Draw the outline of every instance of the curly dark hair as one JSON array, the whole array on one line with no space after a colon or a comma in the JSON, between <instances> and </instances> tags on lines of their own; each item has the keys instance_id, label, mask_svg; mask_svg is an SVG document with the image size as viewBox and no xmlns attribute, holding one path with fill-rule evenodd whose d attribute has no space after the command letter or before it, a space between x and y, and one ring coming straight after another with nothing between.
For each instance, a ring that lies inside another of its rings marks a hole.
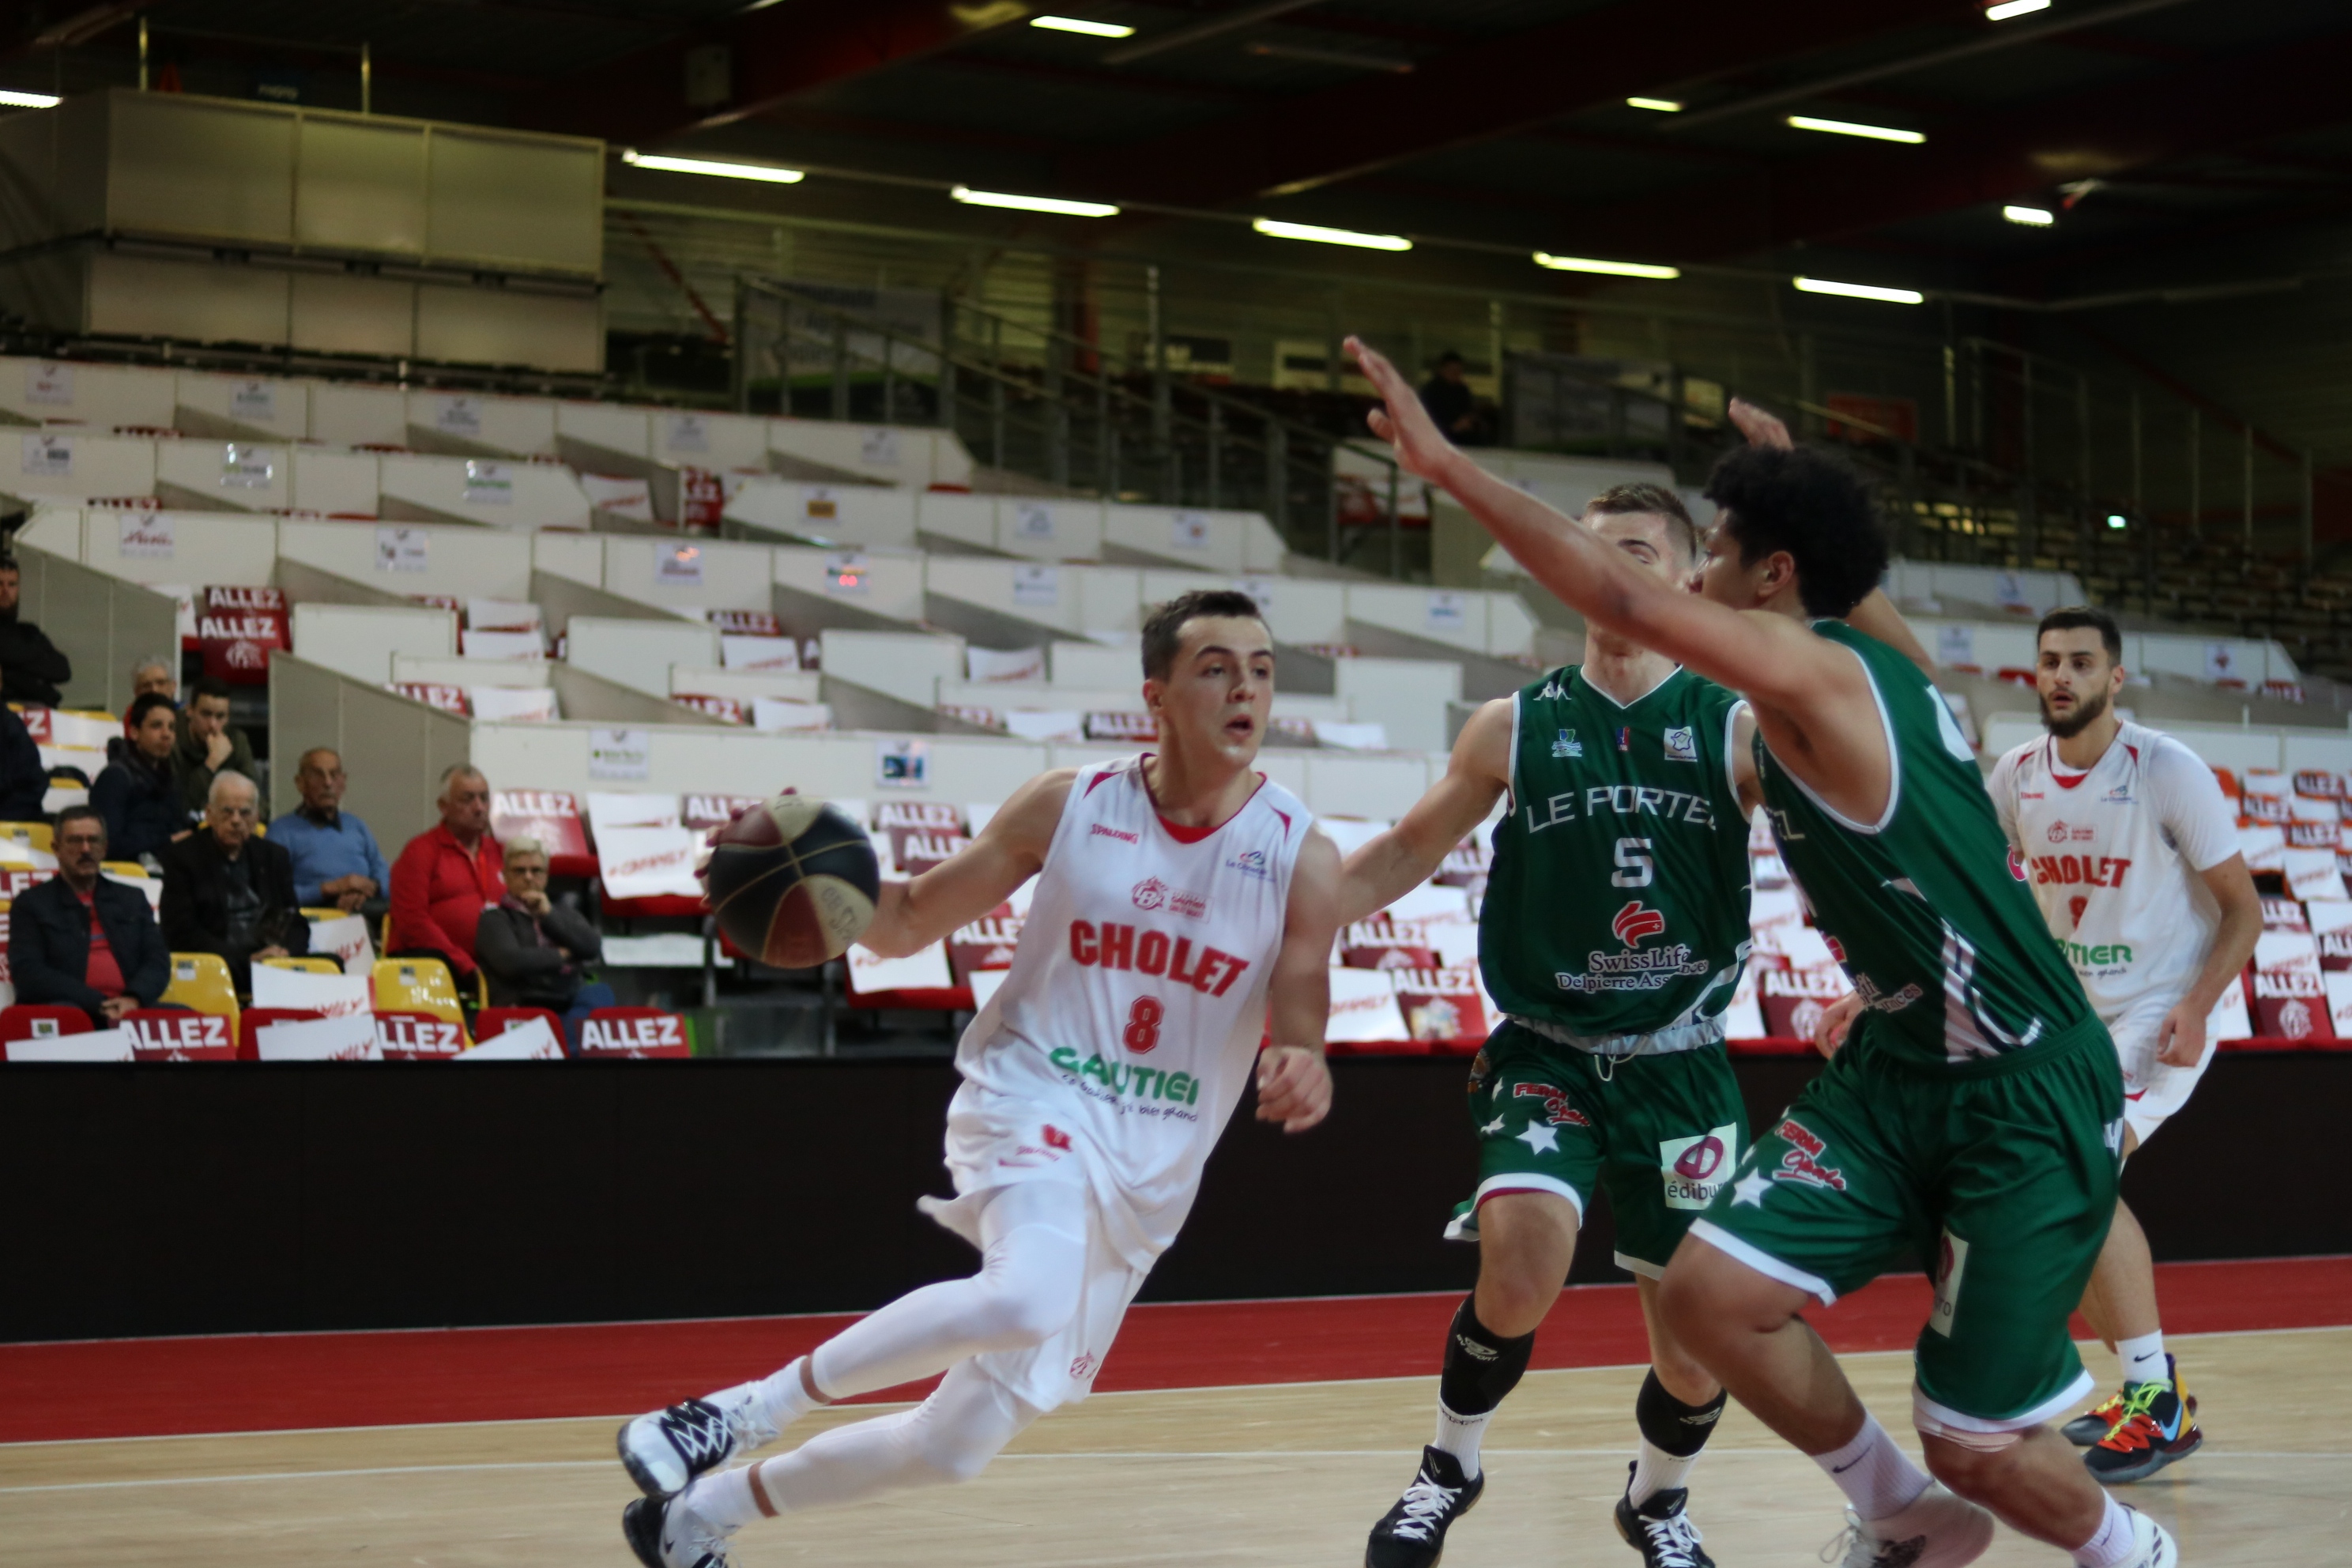
<instances>
[{"instance_id":1,"label":"curly dark hair","mask_svg":"<svg viewBox=\"0 0 2352 1568\"><path fill-rule=\"evenodd\" d=\"M1742 564L1751 564L1769 553L1786 550L1796 563L1800 598L1810 616L1843 617L1878 584L1889 563L1889 541L1863 481L1841 460L1821 450L1739 447L1726 454L1715 466L1704 493L1725 512L1720 523L1739 544Z\"/></svg>"},{"instance_id":2,"label":"curly dark hair","mask_svg":"<svg viewBox=\"0 0 2352 1568\"><path fill-rule=\"evenodd\" d=\"M1144 622L1141 637L1142 668L1147 679L1166 679L1171 675L1184 625L1193 618L1232 616L1264 620L1264 613L1252 596L1235 590L1201 590L1186 593L1154 608Z\"/></svg>"}]
</instances>

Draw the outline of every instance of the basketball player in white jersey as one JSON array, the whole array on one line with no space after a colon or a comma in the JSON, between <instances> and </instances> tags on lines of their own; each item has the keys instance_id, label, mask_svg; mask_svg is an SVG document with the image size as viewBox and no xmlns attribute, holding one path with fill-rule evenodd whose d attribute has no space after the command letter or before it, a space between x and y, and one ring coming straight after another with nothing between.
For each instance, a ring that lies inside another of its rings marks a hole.
<instances>
[{"instance_id":1,"label":"basketball player in white jersey","mask_svg":"<svg viewBox=\"0 0 2352 1568\"><path fill-rule=\"evenodd\" d=\"M2239 847L2235 818L2210 768L2179 741L2118 716L2113 705L2125 682L2120 630L2108 614L2092 606L2054 610L2039 623L2036 673L2045 738L2019 745L2001 757L1987 782L1999 816L2042 910L2119 1050L2126 1089L2124 1152L2126 1158L2184 1105L2213 1054L2206 1019L2251 957L2263 925L2259 899ZM2112 1485L2141 1479L2195 1451L2203 1438L2162 1337L2148 1242L2128 1206L2121 1200L2081 1306L2084 1317L2122 1362L2123 1390L2063 1429L2081 1447L2091 1473Z\"/></svg>"},{"instance_id":2,"label":"basketball player in white jersey","mask_svg":"<svg viewBox=\"0 0 2352 1568\"><path fill-rule=\"evenodd\" d=\"M1224 591L1189 594L1156 610L1143 630L1144 700L1159 723L1158 752L1040 775L1020 788L962 853L907 883L887 884L864 943L884 955L914 952L995 910L1033 875L1040 877L1011 973L962 1037L945 1145L956 1198L924 1200L925 1211L982 1251L981 1272L903 1296L774 1373L632 1420L620 1433L621 1458L646 1495L624 1514L626 1538L646 1568L728 1568L728 1537L755 1519L856 1500L889 1489L969 1479L1041 1414L1086 1396L1129 1302L1191 1208L1203 1163L1255 1069L1259 1118L1300 1132L1323 1120L1332 1091L1322 1052L1340 857L1298 799L1252 769L1267 726L1276 661L1272 637L1251 598ZM817 1406L944 1373L944 1381L915 1409L825 1431L790 1453L748 1467L721 1468Z\"/></svg>"}]
</instances>

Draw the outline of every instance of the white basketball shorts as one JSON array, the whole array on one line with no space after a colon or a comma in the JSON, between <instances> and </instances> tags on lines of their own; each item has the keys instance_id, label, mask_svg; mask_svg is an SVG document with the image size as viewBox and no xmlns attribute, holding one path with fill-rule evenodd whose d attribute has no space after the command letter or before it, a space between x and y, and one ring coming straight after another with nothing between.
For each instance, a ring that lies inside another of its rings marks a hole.
<instances>
[{"instance_id":1,"label":"white basketball shorts","mask_svg":"<svg viewBox=\"0 0 2352 1568\"><path fill-rule=\"evenodd\" d=\"M2158 1038L2163 1019L2179 998L2161 994L2132 1003L2108 1026L2119 1056L2126 1092L2125 1119L2133 1134L2136 1146L2145 1145L2158 1129L2187 1102L2213 1058L2217 1044L2209 1037L2202 1056L2193 1067L2175 1067L2158 1060Z\"/></svg>"},{"instance_id":2,"label":"white basketball shorts","mask_svg":"<svg viewBox=\"0 0 2352 1568\"><path fill-rule=\"evenodd\" d=\"M1066 1113L1057 1121L1052 1107L965 1084L950 1105L945 1157L958 1194L954 1199L922 1198L918 1206L937 1222L979 1247L979 1212L991 1192L1032 1180L1067 1183L1087 1194L1087 1245L1079 1309L1065 1330L1040 1344L1022 1351L982 1353L973 1363L1018 1398L1041 1412L1084 1400L1148 1271L1134 1267L1110 1241L1089 1165L1099 1157L1083 1133L1066 1129Z\"/></svg>"}]
</instances>

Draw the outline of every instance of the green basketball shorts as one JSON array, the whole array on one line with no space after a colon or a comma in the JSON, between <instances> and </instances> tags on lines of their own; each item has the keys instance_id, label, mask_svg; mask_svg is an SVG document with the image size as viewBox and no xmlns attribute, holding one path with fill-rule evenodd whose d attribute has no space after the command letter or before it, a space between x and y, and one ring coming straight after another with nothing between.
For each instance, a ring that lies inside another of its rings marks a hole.
<instances>
[{"instance_id":1,"label":"green basketball shorts","mask_svg":"<svg viewBox=\"0 0 2352 1568\"><path fill-rule=\"evenodd\" d=\"M1582 1221L1595 1189L1607 1191L1617 1229L1616 1263L1638 1274L1657 1278L1687 1228L1727 1179L1746 1141L1746 1115L1726 1050L1720 1044L1668 1054L1607 1058L1556 1042L1507 1020L1487 1040L1471 1067L1468 1108L1480 1149L1481 1180L1472 1199L1459 1206L1446 1234L1450 1238L1475 1240L1477 1206L1491 1195L1506 1192L1545 1191L1569 1199Z\"/></svg>"},{"instance_id":2,"label":"green basketball shorts","mask_svg":"<svg viewBox=\"0 0 2352 1568\"><path fill-rule=\"evenodd\" d=\"M1970 1067L1927 1071L1874 1048L1868 1014L1855 1037L1757 1140L1692 1233L1751 1267L1830 1303L1866 1283L1907 1253L1923 1261L1936 1291L1933 1310L1916 1342L1915 1404L1922 1427L1990 1433L2025 1429L2063 1410L2091 1388L2067 1327L2102 1246L2116 1206L2123 1114L2121 1073L2104 1028L2094 1022L2043 1046Z\"/></svg>"}]
</instances>

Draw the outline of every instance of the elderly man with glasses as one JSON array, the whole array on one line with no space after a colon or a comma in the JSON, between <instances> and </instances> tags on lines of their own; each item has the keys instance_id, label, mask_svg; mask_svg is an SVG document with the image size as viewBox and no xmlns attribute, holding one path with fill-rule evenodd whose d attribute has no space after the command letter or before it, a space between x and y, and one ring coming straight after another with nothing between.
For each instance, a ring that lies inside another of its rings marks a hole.
<instances>
[{"instance_id":1,"label":"elderly man with glasses","mask_svg":"<svg viewBox=\"0 0 2352 1568\"><path fill-rule=\"evenodd\" d=\"M506 895L497 905L483 910L476 935L475 956L488 978L490 1005L542 1007L563 1016L567 1038L576 1045L582 1022L593 1008L614 1005L616 998L609 984L586 979L588 968L602 956L599 934L577 910L553 902L547 892L548 858L539 840L520 836L502 847Z\"/></svg>"},{"instance_id":2,"label":"elderly man with glasses","mask_svg":"<svg viewBox=\"0 0 2352 1568\"><path fill-rule=\"evenodd\" d=\"M75 805L59 813L53 841L58 873L16 898L11 913L7 943L10 973L20 1003L79 1006L98 1028L111 1027L135 1008L155 1005L170 982L168 954L155 919L142 892L105 879L100 869L108 849L106 823L93 807Z\"/></svg>"},{"instance_id":3,"label":"elderly man with glasses","mask_svg":"<svg viewBox=\"0 0 2352 1568\"><path fill-rule=\"evenodd\" d=\"M233 771L223 771L212 781L203 826L161 852L164 883L161 910L162 929L173 952L213 952L227 960L239 996L250 995L250 965L254 959L304 954L309 952L309 928L295 897L291 859L284 848L255 835L258 794L252 781Z\"/></svg>"}]
</instances>

